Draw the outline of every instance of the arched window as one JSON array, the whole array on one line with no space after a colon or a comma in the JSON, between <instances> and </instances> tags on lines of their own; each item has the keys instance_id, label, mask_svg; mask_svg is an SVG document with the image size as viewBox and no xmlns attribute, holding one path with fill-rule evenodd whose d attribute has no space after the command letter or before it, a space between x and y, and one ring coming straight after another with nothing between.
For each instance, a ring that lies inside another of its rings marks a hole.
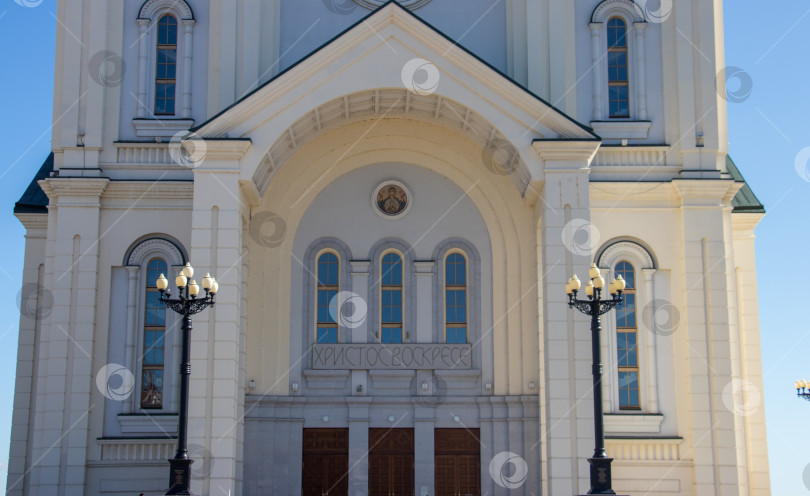
<instances>
[{"instance_id":1,"label":"arched window","mask_svg":"<svg viewBox=\"0 0 810 496\"><path fill-rule=\"evenodd\" d=\"M331 252L325 252L318 258L317 269L317 277L318 281L316 298L317 304L317 322L316 337L317 343L339 343L337 316L335 309L330 312L330 304L339 292L339 261L337 255Z\"/></svg>"},{"instance_id":2,"label":"arched window","mask_svg":"<svg viewBox=\"0 0 810 496\"><path fill-rule=\"evenodd\" d=\"M630 118L628 55L627 25L623 18L617 17L612 17L607 22L608 70L609 114L609 118Z\"/></svg>"},{"instance_id":3,"label":"arched window","mask_svg":"<svg viewBox=\"0 0 810 496\"><path fill-rule=\"evenodd\" d=\"M143 351L142 357L141 409L158 409L163 407L164 342L166 327L166 308L159 300L159 293L156 285L156 281L160 274L167 274L169 265L163 259L155 258L150 260L147 266Z\"/></svg>"},{"instance_id":4,"label":"arched window","mask_svg":"<svg viewBox=\"0 0 810 496\"><path fill-rule=\"evenodd\" d=\"M623 294L623 302L616 307L617 346L618 358L617 356L619 391L619 408L623 410L636 410L641 408L639 380L638 325L637 326L635 270L632 264L626 261L621 261L615 265L615 276L622 276L626 282L626 288Z\"/></svg>"},{"instance_id":5,"label":"arched window","mask_svg":"<svg viewBox=\"0 0 810 496\"><path fill-rule=\"evenodd\" d=\"M393 251L383 255L381 262L381 332L380 339L382 343L403 343L403 265L401 256Z\"/></svg>"},{"instance_id":6,"label":"arched window","mask_svg":"<svg viewBox=\"0 0 810 496\"><path fill-rule=\"evenodd\" d=\"M466 258L459 252L448 254L445 261L445 335L446 343L458 344L467 343L467 267Z\"/></svg>"},{"instance_id":7,"label":"arched window","mask_svg":"<svg viewBox=\"0 0 810 496\"><path fill-rule=\"evenodd\" d=\"M178 23L176 18L168 13L159 18L157 29L157 40L155 88L155 115L175 115L177 66L177 49Z\"/></svg>"}]
</instances>

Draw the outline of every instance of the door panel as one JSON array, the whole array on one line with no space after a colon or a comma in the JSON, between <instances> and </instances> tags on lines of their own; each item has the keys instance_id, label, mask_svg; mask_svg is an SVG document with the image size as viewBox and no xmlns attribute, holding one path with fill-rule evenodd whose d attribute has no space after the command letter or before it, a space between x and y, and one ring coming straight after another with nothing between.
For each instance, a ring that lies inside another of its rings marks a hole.
<instances>
[{"instance_id":1,"label":"door panel","mask_svg":"<svg viewBox=\"0 0 810 496\"><path fill-rule=\"evenodd\" d=\"M348 496L348 429L304 429L302 479L302 496Z\"/></svg>"},{"instance_id":2,"label":"door panel","mask_svg":"<svg viewBox=\"0 0 810 496\"><path fill-rule=\"evenodd\" d=\"M410 496L414 494L414 434L413 429L369 429L369 496Z\"/></svg>"},{"instance_id":3,"label":"door panel","mask_svg":"<svg viewBox=\"0 0 810 496\"><path fill-rule=\"evenodd\" d=\"M477 429L436 429L434 441L435 453L435 472L436 496L480 496L480 450L479 433Z\"/></svg>"}]
</instances>

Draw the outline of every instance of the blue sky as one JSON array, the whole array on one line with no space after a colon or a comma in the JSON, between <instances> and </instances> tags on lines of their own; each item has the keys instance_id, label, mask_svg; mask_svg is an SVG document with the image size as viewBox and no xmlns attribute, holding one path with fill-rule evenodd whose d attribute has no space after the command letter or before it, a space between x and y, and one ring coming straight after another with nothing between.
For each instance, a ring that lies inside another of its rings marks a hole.
<instances>
[{"instance_id":1,"label":"blue sky","mask_svg":"<svg viewBox=\"0 0 810 496\"><path fill-rule=\"evenodd\" d=\"M791 385L796 378L810 378L810 319L806 318L807 303L784 300L779 287L786 286L796 291L810 241L810 220L804 203L810 193L810 167L805 159L810 157L810 61L810 5L804 0L784 0L775 8L763 8L763 3L750 0L725 1L725 31L726 65L737 67L749 75L754 87L749 97L740 103L728 103L730 153L769 213L757 228L758 278L766 407L772 490L778 496L810 495L810 427L810 403L797 399ZM3 119L0 152L0 232L6 242L0 244L0 378L0 437L0 469L4 471L11 421L19 311L17 306L24 246L24 230L12 213L13 203L19 198L50 149L56 0L44 0L37 7L24 7L11 0L0 1L0 59L4 68L0 82L0 113ZM37 4L38 0L17 0L21 3Z\"/></svg>"}]
</instances>

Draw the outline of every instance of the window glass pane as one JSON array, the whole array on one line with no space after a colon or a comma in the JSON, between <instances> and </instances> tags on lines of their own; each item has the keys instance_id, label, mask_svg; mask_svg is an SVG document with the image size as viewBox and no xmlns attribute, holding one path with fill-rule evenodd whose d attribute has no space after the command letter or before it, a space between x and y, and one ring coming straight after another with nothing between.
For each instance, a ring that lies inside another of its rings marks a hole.
<instances>
[{"instance_id":1,"label":"window glass pane","mask_svg":"<svg viewBox=\"0 0 810 496\"><path fill-rule=\"evenodd\" d=\"M401 258L396 253L390 253L383 256L382 271L382 285L402 285L402 265Z\"/></svg>"},{"instance_id":2,"label":"window glass pane","mask_svg":"<svg viewBox=\"0 0 810 496\"><path fill-rule=\"evenodd\" d=\"M326 253L320 256L318 266L318 281L319 285L327 285L338 286L338 260L335 254L330 253Z\"/></svg>"},{"instance_id":3,"label":"window glass pane","mask_svg":"<svg viewBox=\"0 0 810 496\"><path fill-rule=\"evenodd\" d=\"M147 287L155 287L157 279L161 273L165 275L168 271L167 265L165 261L161 259L154 259L149 262L147 269Z\"/></svg>"},{"instance_id":4,"label":"window glass pane","mask_svg":"<svg viewBox=\"0 0 810 496\"><path fill-rule=\"evenodd\" d=\"M177 40L177 21L172 15L165 15L158 21L158 35L157 44L163 45L176 44Z\"/></svg>"},{"instance_id":5,"label":"window glass pane","mask_svg":"<svg viewBox=\"0 0 810 496\"><path fill-rule=\"evenodd\" d=\"M608 45L610 48L619 47L626 47L626 24L623 19L614 17L608 21L608 27L607 31Z\"/></svg>"}]
</instances>

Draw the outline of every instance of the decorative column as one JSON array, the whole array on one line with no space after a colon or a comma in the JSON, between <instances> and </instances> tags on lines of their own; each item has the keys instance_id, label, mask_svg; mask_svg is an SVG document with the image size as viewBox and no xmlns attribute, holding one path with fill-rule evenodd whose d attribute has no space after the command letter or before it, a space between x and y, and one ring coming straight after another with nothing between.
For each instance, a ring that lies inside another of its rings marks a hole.
<instances>
[{"instance_id":1,"label":"decorative column","mask_svg":"<svg viewBox=\"0 0 810 496\"><path fill-rule=\"evenodd\" d=\"M126 335L126 348L125 355L127 362L125 365L129 371L136 371L136 383L140 383L137 377L138 363L136 341L137 332L136 325L137 319L136 314L138 297L137 287L138 275L140 266L126 266L127 276L127 312ZM141 394L131 394L125 401L124 413L135 413L137 399Z\"/></svg>"},{"instance_id":2,"label":"decorative column","mask_svg":"<svg viewBox=\"0 0 810 496\"><path fill-rule=\"evenodd\" d=\"M602 23L590 23L589 26L591 33L592 61L591 72L593 83L593 115L592 120L597 121L603 120L603 98L602 94L603 90L602 73L601 69L603 64L600 63L602 53L601 46L601 41Z\"/></svg>"},{"instance_id":3,"label":"decorative column","mask_svg":"<svg viewBox=\"0 0 810 496\"><path fill-rule=\"evenodd\" d=\"M538 208L539 235L538 246L542 247L539 261L543 319L541 333L544 340L545 396L540 398L542 416L540 420L541 457L547 465L543 483L549 494L576 494L589 488L589 463L594 443L593 399L591 367L591 337L588 332L589 318L568 310L565 286L573 273L588 273L592 255L588 243L577 245L571 243L571 226L589 226L590 218L589 187L589 165L600 145L599 141L535 141L532 146L543 163L545 181L542 185L542 200Z\"/></svg>"},{"instance_id":4,"label":"decorative column","mask_svg":"<svg viewBox=\"0 0 810 496\"><path fill-rule=\"evenodd\" d=\"M242 236L242 209L247 208L239 186L240 160L250 147L250 142L243 140L187 140L183 144L190 156L200 157L195 163L193 209L191 216L191 263L204 271L216 275L219 286L216 306L195 321L191 341L191 375L188 432L189 447L201 446L208 457L194 457L193 474L208 474L205 478L192 477L192 494L237 494L242 475L238 470L238 439L244 426L239 400L244 394L244 384L239 384L241 278Z\"/></svg>"},{"instance_id":5,"label":"decorative column","mask_svg":"<svg viewBox=\"0 0 810 496\"><path fill-rule=\"evenodd\" d=\"M101 422L103 411L92 408L91 397L93 390L89 380L97 371L99 366L93 364L97 293L96 279L99 255L101 195L109 183L109 179L71 178L45 178L38 183L49 197L48 255L46 262L45 288L53 294L53 310L43 326L37 361L41 366L37 383L36 409L34 415L34 444L32 452L31 494L85 494L87 448L90 421Z\"/></svg>"},{"instance_id":6,"label":"decorative column","mask_svg":"<svg viewBox=\"0 0 810 496\"><path fill-rule=\"evenodd\" d=\"M645 52L646 38L645 34L647 25L646 22L635 22L633 26L635 34L635 46L633 47L635 52L636 81L636 86L637 90L636 94L637 100L638 120L645 121L648 119L647 108L646 71L645 63L646 57Z\"/></svg>"},{"instance_id":7,"label":"decorative column","mask_svg":"<svg viewBox=\"0 0 810 496\"><path fill-rule=\"evenodd\" d=\"M647 392L646 396L647 400L647 413L659 413L657 370L657 341L658 331L655 320L656 310L654 307L655 302L654 277L656 270L655 268L641 268L644 281L644 288L647 294L646 300L646 304L641 306L641 308L649 307L652 311L650 322L651 329L648 330L645 348L646 363L644 367L646 371ZM639 322L638 318L643 316L637 312L637 322Z\"/></svg>"},{"instance_id":8,"label":"decorative column","mask_svg":"<svg viewBox=\"0 0 810 496\"><path fill-rule=\"evenodd\" d=\"M147 99L147 94L149 67L148 65L149 53L149 38L148 31L151 21L150 19L138 19L137 21L139 28L139 47L138 70L137 105L136 117L140 119L146 118L149 114Z\"/></svg>"},{"instance_id":9,"label":"decorative column","mask_svg":"<svg viewBox=\"0 0 810 496\"><path fill-rule=\"evenodd\" d=\"M192 74L193 36L193 29L195 22L193 19L184 19L181 21L183 28L184 39L183 48L183 64L182 99L182 117L186 119L191 119L191 98L192 82L193 78Z\"/></svg>"}]
</instances>

